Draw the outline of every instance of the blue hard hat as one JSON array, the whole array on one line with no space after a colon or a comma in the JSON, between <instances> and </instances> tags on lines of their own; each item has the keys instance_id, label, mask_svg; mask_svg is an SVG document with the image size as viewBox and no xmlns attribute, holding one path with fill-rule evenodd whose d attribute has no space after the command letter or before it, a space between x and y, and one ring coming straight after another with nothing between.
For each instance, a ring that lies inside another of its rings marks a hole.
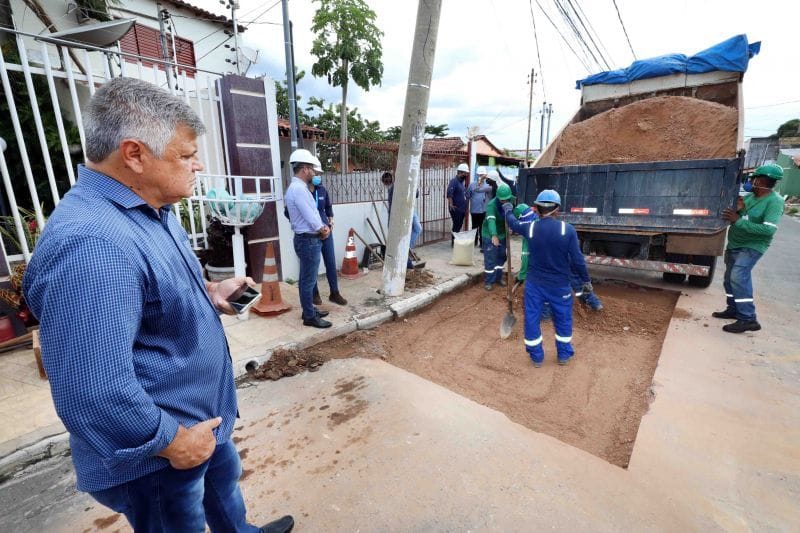
<instances>
[{"instance_id":1,"label":"blue hard hat","mask_svg":"<svg viewBox=\"0 0 800 533\"><path fill-rule=\"evenodd\" d=\"M540 192L537 197L534 203L538 205L542 205L555 204L559 206L561 205L561 199L559 193L554 190L548 189Z\"/></svg>"}]
</instances>

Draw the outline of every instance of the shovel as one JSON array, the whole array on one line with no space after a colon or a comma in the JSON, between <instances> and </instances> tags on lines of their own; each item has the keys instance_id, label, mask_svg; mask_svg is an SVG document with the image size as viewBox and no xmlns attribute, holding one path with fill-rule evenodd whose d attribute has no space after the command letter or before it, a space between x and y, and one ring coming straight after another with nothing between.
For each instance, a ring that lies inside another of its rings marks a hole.
<instances>
[{"instance_id":1,"label":"shovel","mask_svg":"<svg viewBox=\"0 0 800 533\"><path fill-rule=\"evenodd\" d=\"M517 320L513 313L513 303L511 277L511 254L510 235L506 235L507 245L507 257L508 261L507 270L508 311L504 317L500 327L500 339L507 339L512 332Z\"/></svg>"}]
</instances>

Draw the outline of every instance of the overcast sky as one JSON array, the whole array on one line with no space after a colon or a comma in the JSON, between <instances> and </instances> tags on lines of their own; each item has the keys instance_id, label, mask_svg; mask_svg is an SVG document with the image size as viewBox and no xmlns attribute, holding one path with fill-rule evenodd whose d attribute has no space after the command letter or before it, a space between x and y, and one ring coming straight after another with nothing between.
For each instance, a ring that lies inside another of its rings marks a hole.
<instances>
[{"instance_id":1,"label":"overcast sky","mask_svg":"<svg viewBox=\"0 0 800 533\"><path fill-rule=\"evenodd\" d=\"M476 126L499 147L517 149L525 148L528 120L528 76L532 66L538 72L534 90L534 113L530 147L539 145L539 119L535 112L544 100L553 104L551 137L572 117L580 100L575 81L602 69L589 65L589 69L574 55L533 0L443 0L427 123L449 125L451 134L466 137L467 127ZM800 48L797 44L800 0L740 0L616 0L636 56L640 59L674 52L690 55L737 34L745 33L751 42L762 40L761 54L753 58L744 79L745 137L770 135L783 121L800 117ZM382 129L401 124L414 29L417 2L413 0L369 0L383 34L384 79L381 86L364 91L351 84L348 96L348 107L357 107L365 118L380 121ZM249 74L264 73L277 80L285 77L285 68L280 1L240 0L239 16L242 23L252 22L242 37L242 44L260 51L258 64L251 67ZM313 36L309 27L318 2L290 0L289 13L293 23L296 67L308 73L298 86L301 104L313 95L338 104L342 89L329 86L326 80L313 78L310 73L314 59L310 52ZM601 42L612 68L627 67L633 58L612 0L571 0L580 7ZM538 1L563 33L566 27L552 0ZM225 39L217 35L197 44L198 57ZM221 14L224 10L217 1L197 0L193 3ZM531 3L538 36L541 70L534 38ZM574 40L568 41L577 50Z\"/></svg>"}]
</instances>

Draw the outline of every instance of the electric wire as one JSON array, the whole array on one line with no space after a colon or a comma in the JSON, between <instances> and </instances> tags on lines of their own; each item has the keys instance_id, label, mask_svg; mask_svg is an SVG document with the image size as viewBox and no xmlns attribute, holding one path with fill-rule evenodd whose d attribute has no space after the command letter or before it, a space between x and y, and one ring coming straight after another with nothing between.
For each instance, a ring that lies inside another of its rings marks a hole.
<instances>
[{"instance_id":1,"label":"electric wire","mask_svg":"<svg viewBox=\"0 0 800 533\"><path fill-rule=\"evenodd\" d=\"M611 70L610 64L607 58L603 54L593 37L587 26L578 12L575 6L571 0L567 0L568 5L572 10L576 17L579 23L584 30L589 39L603 61L607 69Z\"/></svg>"},{"instance_id":2,"label":"electric wire","mask_svg":"<svg viewBox=\"0 0 800 533\"><path fill-rule=\"evenodd\" d=\"M624 33L632 54L635 60L637 60L637 57L635 53L633 48L625 26L618 7L616 0L612 0Z\"/></svg>"},{"instance_id":3,"label":"electric wire","mask_svg":"<svg viewBox=\"0 0 800 533\"><path fill-rule=\"evenodd\" d=\"M536 27L533 7L532 0L529 0L529 4L531 17L534 33L534 37L539 68L539 77L541 81L543 97L546 101L546 92L541 60L539 43L538 40L538 35ZM533 83L533 80L530 81Z\"/></svg>"},{"instance_id":4,"label":"electric wire","mask_svg":"<svg viewBox=\"0 0 800 533\"><path fill-rule=\"evenodd\" d=\"M536 4L556 31L561 37L563 42L565 43L576 58L583 66L588 73L591 69L584 59L578 54L555 23L550 16L544 9L539 1L540 0L535 0Z\"/></svg>"}]
</instances>

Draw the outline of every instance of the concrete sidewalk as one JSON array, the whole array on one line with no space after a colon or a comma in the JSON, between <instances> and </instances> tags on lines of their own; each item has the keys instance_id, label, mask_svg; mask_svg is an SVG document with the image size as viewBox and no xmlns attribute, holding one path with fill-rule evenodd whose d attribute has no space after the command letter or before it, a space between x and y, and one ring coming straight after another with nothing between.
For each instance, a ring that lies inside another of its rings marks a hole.
<instances>
[{"instance_id":1,"label":"concrete sidewalk","mask_svg":"<svg viewBox=\"0 0 800 533\"><path fill-rule=\"evenodd\" d=\"M339 279L340 291L348 301L348 306L339 306L328 301L328 286L324 274L318 278L323 303L320 307L330 311L329 319L334 325L330 329L322 330L303 326L297 286L281 283L282 299L292 306L291 310L277 317L265 318L252 314L244 322L232 316L222 316L237 376L244 374L248 362L260 363L268 359L272 351L279 346L309 346L358 329L366 329L430 303L439 296L466 284L483 272L481 251L474 249L474 267L449 265L453 253L448 241L416 248L434 278L434 285L406 291L402 297L385 298L377 292L382 284L382 270L374 270L355 280ZM0 418L4 422L0 427L0 480L18 465L66 451L65 429L55 413L50 394L49 382L39 378L32 350L26 349L0 355ZM519 254L518 250L514 255L518 269ZM520 242L513 242L517 251Z\"/></svg>"}]
</instances>

